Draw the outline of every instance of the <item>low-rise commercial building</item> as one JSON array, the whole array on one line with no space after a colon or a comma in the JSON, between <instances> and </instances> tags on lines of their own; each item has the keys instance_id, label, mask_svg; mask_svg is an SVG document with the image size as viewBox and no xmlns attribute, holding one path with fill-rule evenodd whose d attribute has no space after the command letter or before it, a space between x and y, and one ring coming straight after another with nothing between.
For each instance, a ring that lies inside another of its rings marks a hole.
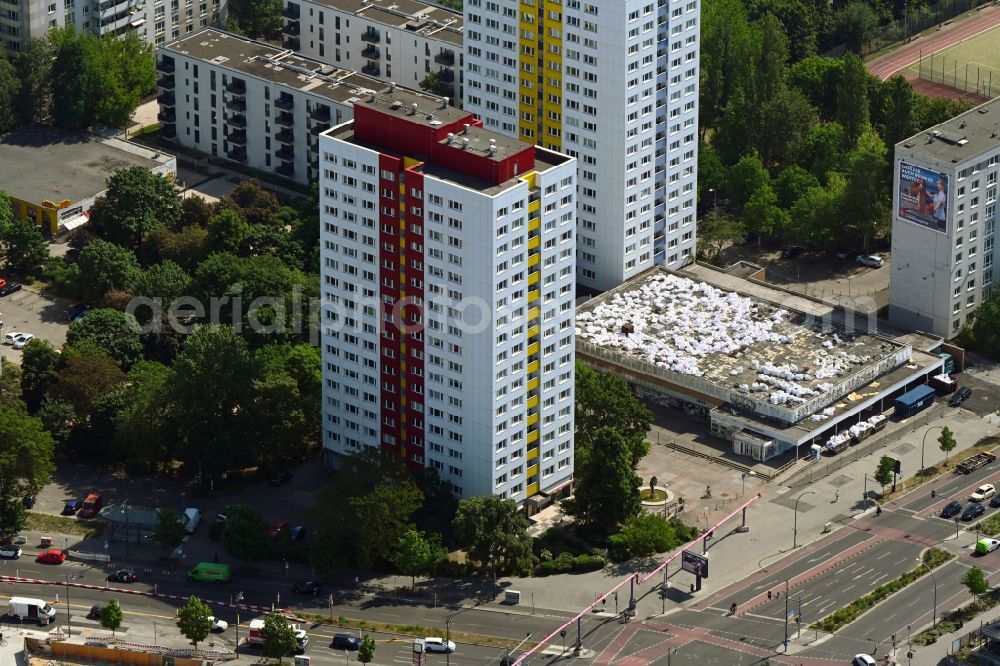
<instances>
[{"instance_id":1,"label":"low-rise commercial building","mask_svg":"<svg viewBox=\"0 0 1000 666\"><path fill-rule=\"evenodd\" d=\"M463 54L463 14L418 0L284 0L284 45L302 55L342 68L354 70L387 81L394 81L414 89L430 74L438 75L441 94L457 100L461 93Z\"/></svg>"},{"instance_id":2,"label":"low-rise commercial building","mask_svg":"<svg viewBox=\"0 0 1000 666\"><path fill-rule=\"evenodd\" d=\"M72 134L46 128L30 127L0 136L0 189L8 194L15 217L34 220L49 237L77 227L86 222L95 199L105 192L108 178L120 168L140 166L173 180L176 175L176 158L172 155L121 139L82 134Z\"/></svg>"},{"instance_id":3,"label":"low-rise commercial building","mask_svg":"<svg viewBox=\"0 0 1000 666\"><path fill-rule=\"evenodd\" d=\"M216 158L225 159L302 184L318 179L319 157L318 134L353 117L353 103L392 89L401 97L434 107L444 100L297 55L289 51L217 29L207 29L193 35L158 48L159 94L161 133L163 137Z\"/></svg>"}]
</instances>

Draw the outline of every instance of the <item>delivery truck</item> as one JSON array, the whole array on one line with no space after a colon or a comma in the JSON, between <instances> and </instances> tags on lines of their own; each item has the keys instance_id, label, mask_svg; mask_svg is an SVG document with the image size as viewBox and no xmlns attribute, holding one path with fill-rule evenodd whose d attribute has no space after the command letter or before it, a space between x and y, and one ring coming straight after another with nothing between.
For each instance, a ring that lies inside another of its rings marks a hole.
<instances>
[{"instance_id":1,"label":"delivery truck","mask_svg":"<svg viewBox=\"0 0 1000 666\"><path fill-rule=\"evenodd\" d=\"M249 625L249 635L246 642L251 646L262 648L264 644L263 630L265 625L264 619L260 618L251 621ZM309 637L305 630L301 629L299 625L289 622L289 624L294 632L297 645L296 652L300 654L304 652L309 642Z\"/></svg>"},{"instance_id":2,"label":"delivery truck","mask_svg":"<svg viewBox=\"0 0 1000 666\"><path fill-rule=\"evenodd\" d=\"M37 622L42 625L46 625L55 619L56 615L55 609L46 602L40 599L21 597L12 597L9 602L8 612L8 616L17 622L32 621Z\"/></svg>"}]
</instances>

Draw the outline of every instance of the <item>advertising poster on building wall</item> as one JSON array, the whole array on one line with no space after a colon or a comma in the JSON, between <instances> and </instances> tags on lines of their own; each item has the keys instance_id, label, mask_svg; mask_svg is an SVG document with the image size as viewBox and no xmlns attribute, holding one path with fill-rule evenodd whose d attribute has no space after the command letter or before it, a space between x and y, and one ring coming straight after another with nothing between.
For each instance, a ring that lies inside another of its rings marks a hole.
<instances>
[{"instance_id":1,"label":"advertising poster on building wall","mask_svg":"<svg viewBox=\"0 0 1000 666\"><path fill-rule=\"evenodd\" d=\"M948 187L948 176L925 168L901 162L900 167L897 211L900 218L942 233L947 233Z\"/></svg>"}]
</instances>

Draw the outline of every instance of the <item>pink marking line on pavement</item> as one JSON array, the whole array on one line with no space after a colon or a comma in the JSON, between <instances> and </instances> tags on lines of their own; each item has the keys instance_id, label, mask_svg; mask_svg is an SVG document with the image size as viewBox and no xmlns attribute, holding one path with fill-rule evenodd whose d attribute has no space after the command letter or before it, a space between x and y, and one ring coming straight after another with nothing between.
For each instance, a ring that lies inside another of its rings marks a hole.
<instances>
[{"instance_id":1,"label":"pink marking line on pavement","mask_svg":"<svg viewBox=\"0 0 1000 666\"><path fill-rule=\"evenodd\" d=\"M900 70L918 61L922 51L929 55L948 48L992 29L1000 24L1000 10L993 8L987 8L980 11L976 16L970 17L951 30L937 32L932 36L920 39L891 53L867 63L867 67L871 74L884 81Z\"/></svg>"}]
</instances>

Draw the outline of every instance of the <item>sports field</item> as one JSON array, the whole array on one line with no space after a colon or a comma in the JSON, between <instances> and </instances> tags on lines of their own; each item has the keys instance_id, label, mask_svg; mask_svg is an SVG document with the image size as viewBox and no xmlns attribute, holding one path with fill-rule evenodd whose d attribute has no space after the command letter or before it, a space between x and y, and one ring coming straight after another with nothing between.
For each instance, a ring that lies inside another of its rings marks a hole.
<instances>
[{"instance_id":1,"label":"sports field","mask_svg":"<svg viewBox=\"0 0 1000 666\"><path fill-rule=\"evenodd\" d=\"M924 52L920 53L920 60L906 67L904 71L920 78L970 92L975 92L988 97L1000 96L1000 25L967 38L960 42L932 53Z\"/></svg>"}]
</instances>

